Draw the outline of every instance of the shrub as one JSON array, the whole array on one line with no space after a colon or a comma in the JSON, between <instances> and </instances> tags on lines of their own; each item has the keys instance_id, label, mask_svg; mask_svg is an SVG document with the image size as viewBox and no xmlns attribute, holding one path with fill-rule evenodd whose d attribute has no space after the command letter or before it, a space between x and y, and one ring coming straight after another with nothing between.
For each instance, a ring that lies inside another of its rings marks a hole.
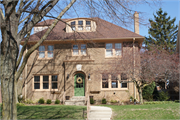
<instances>
[{"instance_id":1,"label":"shrub","mask_svg":"<svg viewBox=\"0 0 180 120\"><path fill-rule=\"evenodd\" d=\"M109 102L113 103L117 103L117 100L112 100Z\"/></svg>"},{"instance_id":2,"label":"shrub","mask_svg":"<svg viewBox=\"0 0 180 120\"><path fill-rule=\"evenodd\" d=\"M176 100L173 102L178 103L180 102L180 100Z\"/></svg>"},{"instance_id":3,"label":"shrub","mask_svg":"<svg viewBox=\"0 0 180 120\"><path fill-rule=\"evenodd\" d=\"M143 99L145 99L149 101L152 101L153 99L153 93L156 86L155 82L151 83L153 84L148 85L143 88L142 93Z\"/></svg>"},{"instance_id":4,"label":"shrub","mask_svg":"<svg viewBox=\"0 0 180 120\"><path fill-rule=\"evenodd\" d=\"M46 101L42 98L40 98L39 101L40 104L44 104L45 102Z\"/></svg>"},{"instance_id":5,"label":"shrub","mask_svg":"<svg viewBox=\"0 0 180 120\"><path fill-rule=\"evenodd\" d=\"M107 102L105 98L102 99L102 104L106 104Z\"/></svg>"},{"instance_id":6,"label":"shrub","mask_svg":"<svg viewBox=\"0 0 180 120\"><path fill-rule=\"evenodd\" d=\"M46 103L49 104L51 104L53 102L49 99L47 99Z\"/></svg>"},{"instance_id":7,"label":"shrub","mask_svg":"<svg viewBox=\"0 0 180 120\"><path fill-rule=\"evenodd\" d=\"M56 99L55 104L60 104L60 100Z\"/></svg>"},{"instance_id":8,"label":"shrub","mask_svg":"<svg viewBox=\"0 0 180 120\"><path fill-rule=\"evenodd\" d=\"M24 106L26 105L22 103L18 103L15 105L20 106Z\"/></svg>"},{"instance_id":9,"label":"shrub","mask_svg":"<svg viewBox=\"0 0 180 120\"><path fill-rule=\"evenodd\" d=\"M171 97L168 96L168 92L160 91L159 94L158 100L161 101L165 101L169 99Z\"/></svg>"},{"instance_id":10,"label":"shrub","mask_svg":"<svg viewBox=\"0 0 180 120\"><path fill-rule=\"evenodd\" d=\"M18 102L20 103L24 103L25 101L25 100L24 96L20 95L18 97Z\"/></svg>"},{"instance_id":11,"label":"shrub","mask_svg":"<svg viewBox=\"0 0 180 120\"><path fill-rule=\"evenodd\" d=\"M94 104L94 102L93 98L90 98L90 104Z\"/></svg>"},{"instance_id":12,"label":"shrub","mask_svg":"<svg viewBox=\"0 0 180 120\"><path fill-rule=\"evenodd\" d=\"M26 104L33 104L34 102L32 100L28 99L23 102Z\"/></svg>"}]
</instances>

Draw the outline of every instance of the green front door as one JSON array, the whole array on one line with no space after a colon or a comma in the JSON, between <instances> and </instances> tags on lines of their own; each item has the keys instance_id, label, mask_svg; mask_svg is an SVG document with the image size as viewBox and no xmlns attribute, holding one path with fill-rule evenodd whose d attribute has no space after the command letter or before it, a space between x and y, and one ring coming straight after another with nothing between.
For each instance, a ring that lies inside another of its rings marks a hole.
<instances>
[{"instance_id":1,"label":"green front door","mask_svg":"<svg viewBox=\"0 0 180 120\"><path fill-rule=\"evenodd\" d=\"M74 96L84 96L84 92L85 84L84 75L80 73L79 73L75 75L74 78Z\"/></svg>"}]
</instances>

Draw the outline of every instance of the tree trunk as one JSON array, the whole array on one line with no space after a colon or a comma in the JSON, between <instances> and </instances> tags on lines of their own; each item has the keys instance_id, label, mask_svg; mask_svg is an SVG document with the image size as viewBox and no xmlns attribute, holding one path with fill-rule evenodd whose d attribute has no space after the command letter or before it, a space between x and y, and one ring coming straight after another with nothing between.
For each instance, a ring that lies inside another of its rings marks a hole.
<instances>
[{"instance_id":1,"label":"tree trunk","mask_svg":"<svg viewBox=\"0 0 180 120\"><path fill-rule=\"evenodd\" d=\"M142 93L142 89L140 88L139 87L138 92L139 92L140 104L143 104L143 100Z\"/></svg>"},{"instance_id":2,"label":"tree trunk","mask_svg":"<svg viewBox=\"0 0 180 120\"><path fill-rule=\"evenodd\" d=\"M7 30L5 34L3 34L3 38L4 38L2 42L1 43L1 84L2 90L1 88L2 98L2 119L5 120L17 120L17 116L16 99L17 97L15 93L16 89L15 73L16 65L17 58L18 52L19 49L17 44L11 33Z\"/></svg>"}]
</instances>

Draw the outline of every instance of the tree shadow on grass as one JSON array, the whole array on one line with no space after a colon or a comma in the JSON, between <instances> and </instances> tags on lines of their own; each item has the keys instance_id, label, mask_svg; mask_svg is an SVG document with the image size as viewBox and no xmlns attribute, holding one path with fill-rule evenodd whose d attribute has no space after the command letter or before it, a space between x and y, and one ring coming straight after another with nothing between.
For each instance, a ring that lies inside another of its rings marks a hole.
<instances>
[{"instance_id":1,"label":"tree shadow on grass","mask_svg":"<svg viewBox=\"0 0 180 120\"><path fill-rule=\"evenodd\" d=\"M21 106L17 108L18 112L18 119L85 119L86 117L86 115L84 116L85 118L83 118L83 108L76 108L78 109L70 108L58 107L46 106L48 107L40 106Z\"/></svg>"}]
</instances>

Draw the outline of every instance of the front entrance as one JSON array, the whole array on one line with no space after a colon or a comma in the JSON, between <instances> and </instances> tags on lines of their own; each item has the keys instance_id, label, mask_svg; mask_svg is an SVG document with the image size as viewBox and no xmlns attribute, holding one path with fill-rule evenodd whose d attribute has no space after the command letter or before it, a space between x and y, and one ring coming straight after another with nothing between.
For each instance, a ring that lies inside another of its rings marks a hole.
<instances>
[{"instance_id":1,"label":"front entrance","mask_svg":"<svg viewBox=\"0 0 180 120\"><path fill-rule=\"evenodd\" d=\"M85 92L84 88L85 90L85 78L83 74L79 73L75 75L74 78L74 96L82 96L86 95L84 94Z\"/></svg>"}]
</instances>

